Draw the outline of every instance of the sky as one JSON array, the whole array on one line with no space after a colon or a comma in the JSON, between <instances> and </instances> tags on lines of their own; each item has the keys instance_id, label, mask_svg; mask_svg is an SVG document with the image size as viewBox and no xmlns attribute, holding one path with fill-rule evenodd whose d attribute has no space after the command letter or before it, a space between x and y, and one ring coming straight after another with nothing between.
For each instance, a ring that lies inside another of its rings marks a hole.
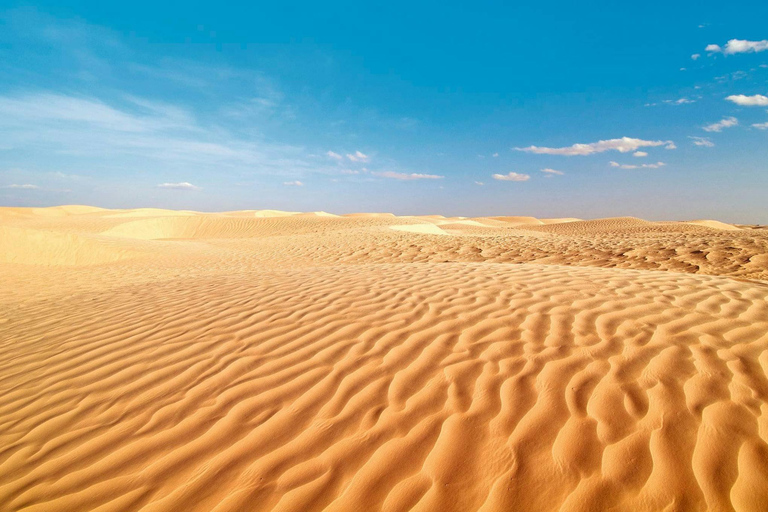
<instances>
[{"instance_id":1,"label":"sky","mask_svg":"<svg viewBox=\"0 0 768 512\"><path fill-rule=\"evenodd\" d=\"M153 207L210 211L269 209L342 213L387 211L398 214L505 215L593 218L630 215L653 220L719 219L730 223L768 223L768 2L524 2L195 2L0 2L0 206L93 205L110 208Z\"/></svg>"}]
</instances>

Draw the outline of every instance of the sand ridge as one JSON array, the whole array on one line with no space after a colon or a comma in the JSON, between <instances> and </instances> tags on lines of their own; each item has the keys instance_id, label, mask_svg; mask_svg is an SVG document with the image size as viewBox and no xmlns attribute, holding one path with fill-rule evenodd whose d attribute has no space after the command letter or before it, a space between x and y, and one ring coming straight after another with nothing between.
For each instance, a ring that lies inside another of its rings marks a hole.
<instances>
[{"instance_id":1,"label":"sand ridge","mask_svg":"<svg viewBox=\"0 0 768 512\"><path fill-rule=\"evenodd\" d=\"M768 502L768 281L768 232L626 219L534 223L529 219L311 215L243 212L181 214L60 208L49 212L0 208L0 349L0 510L666 510L767 510Z\"/></svg>"}]
</instances>

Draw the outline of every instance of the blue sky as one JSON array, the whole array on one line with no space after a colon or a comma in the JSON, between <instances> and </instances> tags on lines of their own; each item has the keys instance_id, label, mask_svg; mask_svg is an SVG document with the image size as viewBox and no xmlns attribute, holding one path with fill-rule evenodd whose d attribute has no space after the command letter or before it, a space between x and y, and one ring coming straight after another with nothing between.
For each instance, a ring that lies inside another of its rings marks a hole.
<instances>
[{"instance_id":1,"label":"blue sky","mask_svg":"<svg viewBox=\"0 0 768 512\"><path fill-rule=\"evenodd\" d=\"M327 210L332 212L389 211L400 214L575 216L585 218L630 215L651 219L715 218L732 222L768 224L768 2L670 2L512 5L508 2L265 3L135 2L4 3L0 11L0 205L91 204L106 207L164 207L215 211L239 209Z\"/></svg>"}]
</instances>

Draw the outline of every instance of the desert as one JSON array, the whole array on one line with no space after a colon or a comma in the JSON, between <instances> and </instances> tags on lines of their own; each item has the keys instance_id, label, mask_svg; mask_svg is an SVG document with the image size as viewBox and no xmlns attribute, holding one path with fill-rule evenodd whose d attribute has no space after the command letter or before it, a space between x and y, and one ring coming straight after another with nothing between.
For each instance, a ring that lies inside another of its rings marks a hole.
<instances>
[{"instance_id":1,"label":"desert","mask_svg":"<svg viewBox=\"0 0 768 512\"><path fill-rule=\"evenodd\" d=\"M768 230L707 220L653 222L631 217L585 220L571 218L400 216L385 214L342 215L253 210L210 213L153 209L111 210L85 206L0 209L0 510L204 511L275 510L483 510L767 510L768 499Z\"/></svg>"}]
</instances>

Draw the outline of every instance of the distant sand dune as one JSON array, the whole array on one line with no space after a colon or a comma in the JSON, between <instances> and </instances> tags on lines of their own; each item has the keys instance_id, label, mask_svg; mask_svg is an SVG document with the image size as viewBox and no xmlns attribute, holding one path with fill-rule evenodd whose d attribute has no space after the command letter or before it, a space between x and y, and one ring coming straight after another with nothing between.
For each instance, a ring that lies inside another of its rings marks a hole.
<instances>
[{"instance_id":1,"label":"distant sand dune","mask_svg":"<svg viewBox=\"0 0 768 512\"><path fill-rule=\"evenodd\" d=\"M0 263L13 263L29 265L90 265L114 262L138 256L140 252L135 247L125 244L116 244L106 240L74 234L52 232L10 227L0 225Z\"/></svg>"},{"instance_id":2,"label":"distant sand dune","mask_svg":"<svg viewBox=\"0 0 768 512\"><path fill-rule=\"evenodd\" d=\"M698 225L715 229L728 230L736 230L741 229L731 224L724 223L719 221L711 220L697 220L693 221L689 221L688 224Z\"/></svg>"},{"instance_id":3,"label":"distant sand dune","mask_svg":"<svg viewBox=\"0 0 768 512\"><path fill-rule=\"evenodd\" d=\"M389 215L333 216L243 212L114 216L116 211L0 209L0 510L201 511L281 510L568 511L597 510L768 510L768 280L768 232L626 218L554 223L484 218L397 217Z\"/></svg>"},{"instance_id":4,"label":"distant sand dune","mask_svg":"<svg viewBox=\"0 0 768 512\"><path fill-rule=\"evenodd\" d=\"M437 225L433 224L408 224L406 225L395 225L391 226L391 229L400 231L404 231L414 233L427 234L442 235L446 235L447 233Z\"/></svg>"}]
</instances>

